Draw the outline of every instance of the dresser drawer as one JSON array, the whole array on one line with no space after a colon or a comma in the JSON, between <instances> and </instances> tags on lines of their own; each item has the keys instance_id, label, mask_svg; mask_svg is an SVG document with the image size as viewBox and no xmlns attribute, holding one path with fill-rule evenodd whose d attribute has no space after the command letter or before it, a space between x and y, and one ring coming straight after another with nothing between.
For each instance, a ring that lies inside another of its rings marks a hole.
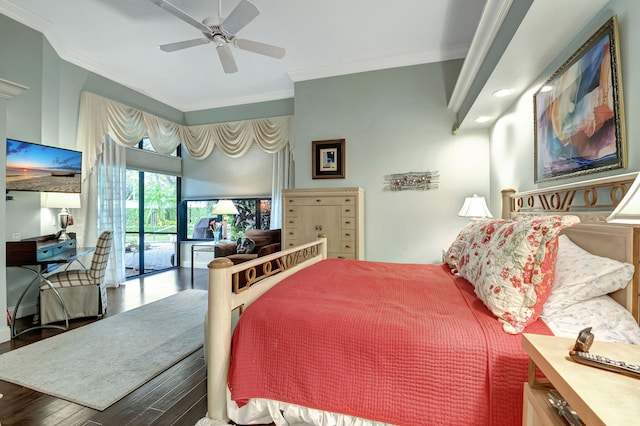
<instances>
[{"instance_id":1,"label":"dresser drawer","mask_svg":"<svg viewBox=\"0 0 640 426\"><path fill-rule=\"evenodd\" d=\"M356 222L354 218L342 218L342 228L343 230L350 229L355 230L356 228Z\"/></svg>"},{"instance_id":2,"label":"dresser drawer","mask_svg":"<svg viewBox=\"0 0 640 426\"><path fill-rule=\"evenodd\" d=\"M285 211L284 213L285 217L298 217L299 215L299 209L296 207L298 206L288 205L290 206L285 206Z\"/></svg>"},{"instance_id":3,"label":"dresser drawer","mask_svg":"<svg viewBox=\"0 0 640 426\"><path fill-rule=\"evenodd\" d=\"M341 240L344 242L353 242L356 240L355 237L355 230L347 230L343 229L342 231L342 235Z\"/></svg>"},{"instance_id":4,"label":"dresser drawer","mask_svg":"<svg viewBox=\"0 0 640 426\"><path fill-rule=\"evenodd\" d=\"M299 216L291 216L287 215L284 220L284 228L288 230L288 229L293 228L298 228L299 226L300 221L298 217Z\"/></svg>"},{"instance_id":5,"label":"dresser drawer","mask_svg":"<svg viewBox=\"0 0 640 426\"><path fill-rule=\"evenodd\" d=\"M347 206L342 206L342 210L341 215L344 218L348 217L351 218L355 218L356 214L356 211L355 206L351 205L345 205Z\"/></svg>"},{"instance_id":6,"label":"dresser drawer","mask_svg":"<svg viewBox=\"0 0 640 426\"><path fill-rule=\"evenodd\" d=\"M355 253L328 253L328 257L337 258L348 259L352 260L356 260L356 258Z\"/></svg>"},{"instance_id":7,"label":"dresser drawer","mask_svg":"<svg viewBox=\"0 0 640 426\"><path fill-rule=\"evenodd\" d=\"M286 230L282 231L283 233L283 238L284 238L288 241L292 239L297 239L298 237L298 230L295 228L287 228Z\"/></svg>"},{"instance_id":8,"label":"dresser drawer","mask_svg":"<svg viewBox=\"0 0 640 426\"><path fill-rule=\"evenodd\" d=\"M300 244L297 239L287 239L284 245L284 248L287 249L295 247L299 245L301 245Z\"/></svg>"},{"instance_id":9,"label":"dresser drawer","mask_svg":"<svg viewBox=\"0 0 640 426\"><path fill-rule=\"evenodd\" d=\"M342 205L342 200L337 197L301 197L299 198L290 198L286 199L285 204L285 208L289 208L291 206L296 206L327 205Z\"/></svg>"},{"instance_id":10,"label":"dresser drawer","mask_svg":"<svg viewBox=\"0 0 640 426\"><path fill-rule=\"evenodd\" d=\"M342 197L341 200L340 204L344 206L355 206L356 204L356 197L350 196L345 196L347 197Z\"/></svg>"},{"instance_id":11,"label":"dresser drawer","mask_svg":"<svg viewBox=\"0 0 640 426\"><path fill-rule=\"evenodd\" d=\"M355 250L356 246L355 241L342 241L341 244L341 252L346 253L351 253L355 254Z\"/></svg>"}]
</instances>

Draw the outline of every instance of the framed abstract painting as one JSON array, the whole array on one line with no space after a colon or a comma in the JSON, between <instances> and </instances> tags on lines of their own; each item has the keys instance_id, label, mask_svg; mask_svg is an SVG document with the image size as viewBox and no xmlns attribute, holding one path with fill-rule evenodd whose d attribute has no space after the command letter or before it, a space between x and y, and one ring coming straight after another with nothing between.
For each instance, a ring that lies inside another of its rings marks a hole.
<instances>
[{"instance_id":1,"label":"framed abstract painting","mask_svg":"<svg viewBox=\"0 0 640 426\"><path fill-rule=\"evenodd\" d=\"M551 77L534 95L535 183L626 167L626 146L620 66L618 47L618 30L617 19L614 15L558 69Z\"/></svg>"}]
</instances>

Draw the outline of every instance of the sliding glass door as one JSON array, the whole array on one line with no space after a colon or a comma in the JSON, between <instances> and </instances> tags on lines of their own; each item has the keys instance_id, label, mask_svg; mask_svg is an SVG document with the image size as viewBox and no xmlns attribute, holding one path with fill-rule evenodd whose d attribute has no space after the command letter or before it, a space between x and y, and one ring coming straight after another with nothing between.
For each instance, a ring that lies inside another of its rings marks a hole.
<instances>
[{"instance_id":1,"label":"sliding glass door","mask_svg":"<svg viewBox=\"0 0 640 426\"><path fill-rule=\"evenodd\" d=\"M132 170L128 169L126 177L127 190L126 207L126 237L125 258L126 274L127 278L169 269L178 266L177 227L177 211L178 183L179 179L175 176L145 171Z\"/></svg>"}]
</instances>

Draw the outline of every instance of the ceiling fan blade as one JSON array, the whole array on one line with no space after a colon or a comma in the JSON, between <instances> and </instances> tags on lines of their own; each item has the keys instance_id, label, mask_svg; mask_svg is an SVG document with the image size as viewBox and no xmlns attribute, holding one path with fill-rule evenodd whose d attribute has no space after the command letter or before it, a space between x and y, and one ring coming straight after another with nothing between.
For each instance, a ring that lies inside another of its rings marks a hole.
<instances>
[{"instance_id":1,"label":"ceiling fan blade","mask_svg":"<svg viewBox=\"0 0 640 426\"><path fill-rule=\"evenodd\" d=\"M185 12L168 2L164 0L151 0L151 2L162 8L185 22L193 26L199 30L206 33L211 34L211 29Z\"/></svg>"},{"instance_id":2,"label":"ceiling fan blade","mask_svg":"<svg viewBox=\"0 0 640 426\"><path fill-rule=\"evenodd\" d=\"M279 59L282 59L285 55L286 51L284 48L250 40L242 39L235 39L234 42L235 46L241 49L268 56Z\"/></svg>"},{"instance_id":3,"label":"ceiling fan blade","mask_svg":"<svg viewBox=\"0 0 640 426\"><path fill-rule=\"evenodd\" d=\"M200 45L209 43L211 40L204 38L195 39L177 42L160 45L159 47L162 51L167 52L172 52Z\"/></svg>"},{"instance_id":4,"label":"ceiling fan blade","mask_svg":"<svg viewBox=\"0 0 640 426\"><path fill-rule=\"evenodd\" d=\"M260 14L258 8L252 3L247 0L241 0L240 2L224 21L221 26L224 31L230 34L234 35Z\"/></svg>"},{"instance_id":5,"label":"ceiling fan blade","mask_svg":"<svg viewBox=\"0 0 640 426\"><path fill-rule=\"evenodd\" d=\"M235 61L234 57L229 44L224 44L216 47L216 49L224 71L226 73L234 73L238 71L237 65Z\"/></svg>"}]
</instances>

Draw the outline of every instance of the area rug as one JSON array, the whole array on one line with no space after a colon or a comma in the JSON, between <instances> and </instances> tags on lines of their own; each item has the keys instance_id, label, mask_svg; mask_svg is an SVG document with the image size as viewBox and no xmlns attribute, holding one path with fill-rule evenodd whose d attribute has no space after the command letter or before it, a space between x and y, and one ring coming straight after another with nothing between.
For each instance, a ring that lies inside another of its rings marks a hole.
<instances>
[{"instance_id":1,"label":"area rug","mask_svg":"<svg viewBox=\"0 0 640 426\"><path fill-rule=\"evenodd\" d=\"M0 356L0 379L30 388L34 390L99 410L103 410L202 346L204 316L207 309L207 290L187 290L132 310L124 312L14 350Z\"/></svg>"}]
</instances>

